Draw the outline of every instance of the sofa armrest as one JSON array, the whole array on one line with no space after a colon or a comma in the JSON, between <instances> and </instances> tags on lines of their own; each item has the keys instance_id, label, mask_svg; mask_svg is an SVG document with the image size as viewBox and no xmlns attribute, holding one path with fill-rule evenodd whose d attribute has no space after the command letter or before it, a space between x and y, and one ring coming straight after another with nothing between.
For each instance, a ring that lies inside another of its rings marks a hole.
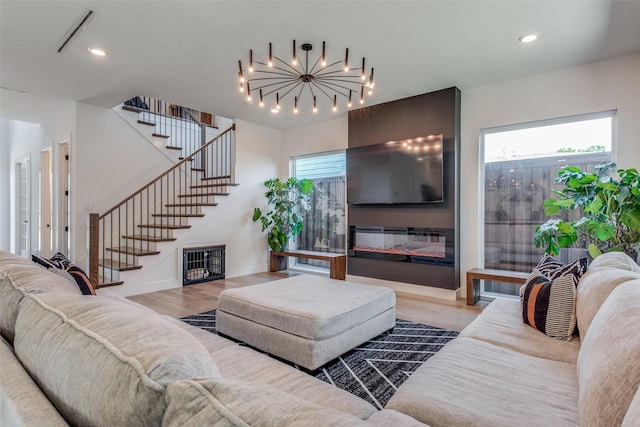
<instances>
[{"instance_id":1,"label":"sofa armrest","mask_svg":"<svg viewBox=\"0 0 640 427\"><path fill-rule=\"evenodd\" d=\"M23 427L44 425L54 427L69 426L38 387L17 359L12 348L1 336L0 338L0 425L5 426Z\"/></svg>"}]
</instances>

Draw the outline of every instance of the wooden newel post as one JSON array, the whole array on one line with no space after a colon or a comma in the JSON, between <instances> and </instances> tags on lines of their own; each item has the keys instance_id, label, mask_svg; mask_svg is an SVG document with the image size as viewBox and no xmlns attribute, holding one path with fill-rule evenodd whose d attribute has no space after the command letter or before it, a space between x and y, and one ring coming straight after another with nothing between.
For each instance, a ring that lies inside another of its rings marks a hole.
<instances>
[{"instance_id":1,"label":"wooden newel post","mask_svg":"<svg viewBox=\"0 0 640 427\"><path fill-rule=\"evenodd\" d=\"M95 285L99 284L99 214L89 214L89 275L91 282Z\"/></svg>"}]
</instances>

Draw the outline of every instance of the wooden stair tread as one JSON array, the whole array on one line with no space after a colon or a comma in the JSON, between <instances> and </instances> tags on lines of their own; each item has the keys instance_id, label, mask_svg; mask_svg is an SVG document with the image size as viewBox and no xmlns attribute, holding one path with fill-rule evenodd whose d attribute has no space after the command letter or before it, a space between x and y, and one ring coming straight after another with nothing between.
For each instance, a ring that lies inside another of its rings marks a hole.
<instances>
[{"instance_id":1,"label":"wooden stair tread","mask_svg":"<svg viewBox=\"0 0 640 427\"><path fill-rule=\"evenodd\" d=\"M160 254L160 251L151 250L139 248L124 246L126 247L118 247L106 248L107 251L122 253L130 255L139 256L144 256L155 255Z\"/></svg>"},{"instance_id":2,"label":"wooden stair tread","mask_svg":"<svg viewBox=\"0 0 640 427\"><path fill-rule=\"evenodd\" d=\"M234 183L212 183L208 184L191 185L190 188L212 188L228 186L237 186L240 184Z\"/></svg>"},{"instance_id":3,"label":"wooden stair tread","mask_svg":"<svg viewBox=\"0 0 640 427\"><path fill-rule=\"evenodd\" d=\"M195 197L199 197L220 196L228 196L229 194L230 193L215 192L205 193L183 194L177 196L181 198Z\"/></svg>"},{"instance_id":4,"label":"wooden stair tread","mask_svg":"<svg viewBox=\"0 0 640 427\"><path fill-rule=\"evenodd\" d=\"M123 105L122 108L122 109L127 111L138 112L138 113L143 111L145 111L141 108L127 105Z\"/></svg>"},{"instance_id":5,"label":"wooden stair tread","mask_svg":"<svg viewBox=\"0 0 640 427\"><path fill-rule=\"evenodd\" d=\"M94 289L98 289L116 286L120 286L124 284L124 282L122 281L118 281L114 282L110 282L94 284L93 283Z\"/></svg>"},{"instance_id":6,"label":"wooden stair tread","mask_svg":"<svg viewBox=\"0 0 640 427\"><path fill-rule=\"evenodd\" d=\"M192 171L203 172L206 170L202 168L200 168L192 167L191 169Z\"/></svg>"},{"instance_id":7,"label":"wooden stair tread","mask_svg":"<svg viewBox=\"0 0 640 427\"><path fill-rule=\"evenodd\" d=\"M147 241L154 242L169 242L177 240L175 239L177 238L169 237L152 236L144 235L123 235L122 237L126 239L137 240Z\"/></svg>"},{"instance_id":8,"label":"wooden stair tread","mask_svg":"<svg viewBox=\"0 0 640 427\"><path fill-rule=\"evenodd\" d=\"M208 203L204 202L202 203L193 203L173 204L166 204L165 207L192 207L211 206L216 206L219 204L217 203Z\"/></svg>"},{"instance_id":9,"label":"wooden stair tread","mask_svg":"<svg viewBox=\"0 0 640 427\"><path fill-rule=\"evenodd\" d=\"M191 225L184 225L162 224L141 224L136 227L143 228L165 229L169 230L180 229L187 229L191 228Z\"/></svg>"},{"instance_id":10,"label":"wooden stair tread","mask_svg":"<svg viewBox=\"0 0 640 427\"><path fill-rule=\"evenodd\" d=\"M231 179L231 176L229 175L225 175L225 176L207 177L201 179L206 180L218 180L227 179Z\"/></svg>"},{"instance_id":11,"label":"wooden stair tread","mask_svg":"<svg viewBox=\"0 0 640 427\"><path fill-rule=\"evenodd\" d=\"M138 123L141 124L150 126L154 126L157 124L154 122L148 121L140 119L139 118Z\"/></svg>"},{"instance_id":12,"label":"wooden stair tread","mask_svg":"<svg viewBox=\"0 0 640 427\"><path fill-rule=\"evenodd\" d=\"M181 151L182 149L182 147L170 146L166 146L166 148L172 150L176 150Z\"/></svg>"},{"instance_id":13,"label":"wooden stair tread","mask_svg":"<svg viewBox=\"0 0 640 427\"><path fill-rule=\"evenodd\" d=\"M141 269L142 266L137 265L119 261L120 260L101 259L99 261L99 265L105 267L115 270L122 271L128 271L132 270Z\"/></svg>"},{"instance_id":14,"label":"wooden stair tread","mask_svg":"<svg viewBox=\"0 0 640 427\"><path fill-rule=\"evenodd\" d=\"M153 217L173 217L180 218L185 217L183 218L196 217L204 217L205 215L206 214L190 213L164 213L160 214L152 214Z\"/></svg>"},{"instance_id":15,"label":"wooden stair tread","mask_svg":"<svg viewBox=\"0 0 640 427\"><path fill-rule=\"evenodd\" d=\"M169 137L169 135L165 135L156 133L152 133L152 136L161 138L168 139Z\"/></svg>"}]
</instances>

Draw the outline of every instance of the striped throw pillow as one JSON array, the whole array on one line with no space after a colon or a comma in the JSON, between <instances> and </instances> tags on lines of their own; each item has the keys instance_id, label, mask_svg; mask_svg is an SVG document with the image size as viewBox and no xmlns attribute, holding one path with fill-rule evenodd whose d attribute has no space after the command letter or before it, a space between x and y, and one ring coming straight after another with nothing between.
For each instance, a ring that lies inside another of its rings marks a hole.
<instances>
[{"instance_id":1,"label":"striped throw pillow","mask_svg":"<svg viewBox=\"0 0 640 427\"><path fill-rule=\"evenodd\" d=\"M580 278L587 270L587 259L583 258L563 266L557 259L545 255L539 264L542 271L536 267L520 290L524 322L551 337L567 341L571 339L576 327L576 289Z\"/></svg>"},{"instance_id":2,"label":"striped throw pillow","mask_svg":"<svg viewBox=\"0 0 640 427\"><path fill-rule=\"evenodd\" d=\"M572 338L576 323L575 305L576 297L576 289L575 280L572 274L562 275L554 279L549 279L535 268L523 286L522 299L522 311L524 323L529 325L551 337L568 341Z\"/></svg>"}]
</instances>

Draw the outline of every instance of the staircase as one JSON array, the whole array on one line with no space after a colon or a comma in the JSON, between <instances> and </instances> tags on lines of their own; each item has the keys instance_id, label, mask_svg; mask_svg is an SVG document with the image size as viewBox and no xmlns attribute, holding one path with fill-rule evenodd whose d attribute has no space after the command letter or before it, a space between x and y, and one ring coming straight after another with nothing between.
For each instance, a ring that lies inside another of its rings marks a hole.
<instances>
[{"instance_id":1,"label":"staircase","mask_svg":"<svg viewBox=\"0 0 640 427\"><path fill-rule=\"evenodd\" d=\"M204 217L206 208L216 206L218 198L228 196L230 189L238 185L234 182L235 170L235 125L232 126L208 142L190 148L191 154L182 147L166 147L167 149L179 151L181 155L175 164L163 173L102 214L93 213L89 215L89 277L97 288L122 285L121 272L142 269L141 258L157 256L161 253L163 244L176 241L180 232L191 228L190 221ZM140 118L139 123L145 126L154 126L154 136L162 138L169 135L156 132L158 124ZM141 109L124 105L123 109L131 111L141 111Z\"/></svg>"}]
</instances>

